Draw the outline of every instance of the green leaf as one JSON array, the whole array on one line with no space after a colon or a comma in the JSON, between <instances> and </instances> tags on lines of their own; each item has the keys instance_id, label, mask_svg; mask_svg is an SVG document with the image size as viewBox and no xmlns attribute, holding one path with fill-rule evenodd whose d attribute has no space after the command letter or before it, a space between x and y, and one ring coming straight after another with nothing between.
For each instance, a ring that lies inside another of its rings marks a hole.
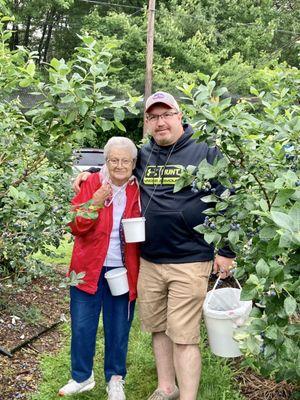
<instances>
[{"instance_id":1,"label":"green leaf","mask_svg":"<svg viewBox=\"0 0 300 400\"><path fill-rule=\"evenodd\" d=\"M214 93L214 95L219 97L228 92L227 88L225 87L221 87L217 89L216 89Z\"/></svg>"},{"instance_id":2,"label":"green leaf","mask_svg":"<svg viewBox=\"0 0 300 400\"><path fill-rule=\"evenodd\" d=\"M115 121L120 121L124 120L125 116L125 114L124 110L120 108L116 108L114 112L114 117Z\"/></svg>"},{"instance_id":3,"label":"green leaf","mask_svg":"<svg viewBox=\"0 0 300 400\"><path fill-rule=\"evenodd\" d=\"M79 105L79 112L81 116L85 116L87 112L89 107L88 106L86 103L82 102Z\"/></svg>"},{"instance_id":4,"label":"green leaf","mask_svg":"<svg viewBox=\"0 0 300 400\"><path fill-rule=\"evenodd\" d=\"M221 195L220 194L221 199L226 199L230 197L230 191L229 189L225 189L227 190L223 191Z\"/></svg>"},{"instance_id":5,"label":"green leaf","mask_svg":"<svg viewBox=\"0 0 300 400\"><path fill-rule=\"evenodd\" d=\"M265 333L266 337L273 340L276 340L278 336L278 330L277 326L271 325L266 328Z\"/></svg>"},{"instance_id":6,"label":"green leaf","mask_svg":"<svg viewBox=\"0 0 300 400\"><path fill-rule=\"evenodd\" d=\"M213 242L217 241L218 237L219 236L217 232L208 232L210 233L205 233L204 236L204 240L209 244L213 243Z\"/></svg>"},{"instance_id":7,"label":"green leaf","mask_svg":"<svg viewBox=\"0 0 300 400\"><path fill-rule=\"evenodd\" d=\"M265 348L264 355L268 358L272 356L276 353L276 347L272 344L267 344Z\"/></svg>"},{"instance_id":8,"label":"green leaf","mask_svg":"<svg viewBox=\"0 0 300 400\"><path fill-rule=\"evenodd\" d=\"M256 268L257 275L260 277L267 277L269 274L270 269L267 263L262 259L260 259L256 265L255 270Z\"/></svg>"},{"instance_id":9,"label":"green leaf","mask_svg":"<svg viewBox=\"0 0 300 400\"><path fill-rule=\"evenodd\" d=\"M260 283L259 279L256 275L252 274L251 273L249 277L246 282L248 284L250 284L256 286L258 286Z\"/></svg>"},{"instance_id":10,"label":"green leaf","mask_svg":"<svg viewBox=\"0 0 300 400\"><path fill-rule=\"evenodd\" d=\"M275 201L273 202L273 206L276 207L281 207L285 205L293 195L295 191L296 190L290 189L281 189L277 195Z\"/></svg>"},{"instance_id":11,"label":"green leaf","mask_svg":"<svg viewBox=\"0 0 300 400\"><path fill-rule=\"evenodd\" d=\"M194 165L188 165L186 168L186 169L189 174L193 174L195 172L196 168L196 166Z\"/></svg>"},{"instance_id":12,"label":"green leaf","mask_svg":"<svg viewBox=\"0 0 300 400\"><path fill-rule=\"evenodd\" d=\"M104 132L113 129L114 125L111 121L105 120L101 120L100 119L99 124ZM98 119L97 122L98 124Z\"/></svg>"},{"instance_id":13,"label":"green leaf","mask_svg":"<svg viewBox=\"0 0 300 400\"><path fill-rule=\"evenodd\" d=\"M52 58L50 62L50 65L53 69L58 70L59 70L61 63L57 58Z\"/></svg>"},{"instance_id":14,"label":"green leaf","mask_svg":"<svg viewBox=\"0 0 300 400\"><path fill-rule=\"evenodd\" d=\"M77 112L73 111L72 111L68 113L65 119L65 123L68 124L72 123L77 117Z\"/></svg>"},{"instance_id":15,"label":"green leaf","mask_svg":"<svg viewBox=\"0 0 300 400\"><path fill-rule=\"evenodd\" d=\"M218 211L218 212L226 210L228 208L228 204L224 202L218 202L216 205L216 211Z\"/></svg>"},{"instance_id":16,"label":"green leaf","mask_svg":"<svg viewBox=\"0 0 300 400\"><path fill-rule=\"evenodd\" d=\"M81 38L84 43L88 45L91 45L95 43L96 45L96 42L94 38L90 36L82 36Z\"/></svg>"},{"instance_id":17,"label":"green leaf","mask_svg":"<svg viewBox=\"0 0 300 400\"><path fill-rule=\"evenodd\" d=\"M246 301L251 300L255 298L256 298L258 292L256 288L249 288L243 287L240 298L242 301Z\"/></svg>"},{"instance_id":18,"label":"green leaf","mask_svg":"<svg viewBox=\"0 0 300 400\"><path fill-rule=\"evenodd\" d=\"M289 317L295 313L297 305L295 298L294 299L291 295L284 300L284 307L285 311Z\"/></svg>"},{"instance_id":19,"label":"green leaf","mask_svg":"<svg viewBox=\"0 0 300 400\"><path fill-rule=\"evenodd\" d=\"M218 200L216 196L214 195L207 195L209 196L205 196L201 197L201 201L204 203L206 203L217 202Z\"/></svg>"},{"instance_id":20,"label":"green leaf","mask_svg":"<svg viewBox=\"0 0 300 400\"><path fill-rule=\"evenodd\" d=\"M119 129L124 132L126 132L126 129L124 125L119 121L115 121L114 123L118 128Z\"/></svg>"},{"instance_id":21,"label":"green leaf","mask_svg":"<svg viewBox=\"0 0 300 400\"><path fill-rule=\"evenodd\" d=\"M31 79L24 79L20 81L19 84L20 87L26 87L30 86L32 82Z\"/></svg>"},{"instance_id":22,"label":"green leaf","mask_svg":"<svg viewBox=\"0 0 300 400\"><path fill-rule=\"evenodd\" d=\"M63 97L62 96L61 103L67 103L74 102L75 98L75 96L70 94L67 95Z\"/></svg>"},{"instance_id":23,"label":"green leaf","mask_svg":"<svg viewBox=\"0 0 300 400\"><path fill-rule=\"evenodd\" d=\"M289 231L285 231L280 237L279 244L279 248L289 248L293 239L293 236L291 232Z\"/></svg>"},{"instance_id":24,"label":"green leaf","mask_svg":"<svg viewBox=\"0 0 300 400\"><path fill-rule=\"evenodd\" d=\"M268 204L266 200L262 198L259 203L260 207L263 211L268 211L269 209Z\"/></svg>"},{"instance_id":25,"label":"green leaf","mask_svg":"<svg viewBox=\"0 0 300 400\"><path fill-rule=\"evenodd\" d=\"M288 215L284 213L276 211L271 211L271 217L274 222L280 227L290 231L292 232L293 221L291 217Z\"/></svg>"},{"instance_id":26,"label":"green leaf","mask_svg":"<svg viewBox=\"0 0 300 400\"><path fill-rule=\"evenodd\" d=\"M9 188L8 195L13 198L18 199L19 197L19 192L14 186L10 186Z\"/></svg>"},{"instance_id":27,"label":"green leaf","mask_svg":"<svg viewBox=\"0 0 300 400\"><path fill-rule=\"evenodd\" d=\"M274 238L276 234L276 230L271 226L265 226L264 229L263 227L259 233L259 235L260 239L265 240L273 239Z\"/></svg>"},{"instance_id":28,"label":"green leaf","mask_svg":"<svg viewBox=\"0 0 300 400\"><path fill-rule=\"evenodd\" d=\"M173 191L175 193L179 192L185 185L185 179L184 177L180 177L175 183Z\"/></svg>"},{"instance_id":29,"label":"green leaf","mask_svg":"<svg viewBox=\"0 0 300 400\"><path fill-rule=\"evenodd\" d=\"M34 61L32 60L31 59L28 63L27 67L26 68L26 72L31 76L29 77L33 77L35 75L35 71L36 67Z\"/></svg>"},{"instance_id":30,"label":"green leaf","mask_svg":"<svg viewBox=\"0 0 300 400\"><path fill-rule=\"evenodd\" d=\"M300 202L296 202L290 210L288 214L289 216L293 221L293 229L296 233L300 233Z\"/></svg>"},{"instance_id":31,"label":"green leaf","mask_svg":"<svg viewBox=\"0 0 300 400\"><path fill-rule=\"evenodd\" d=\"M233 244L234 245L238 242L239 238L239 231L230 230L228 234L228 238L229 242Z\"/></svg>"},{"instance_id":32,"label":"green leaf","mask_svg":"<svg viewBox=\"0 0 300 400\"><path fill-rule=\"evenodd\" d=\"M203 224L198 224L200 225L195 226L193 229L198 232L198 233L203 234L205 233L207 229ZM176 184L178 182L177 180Z\"/></svg>"}]
</instances>

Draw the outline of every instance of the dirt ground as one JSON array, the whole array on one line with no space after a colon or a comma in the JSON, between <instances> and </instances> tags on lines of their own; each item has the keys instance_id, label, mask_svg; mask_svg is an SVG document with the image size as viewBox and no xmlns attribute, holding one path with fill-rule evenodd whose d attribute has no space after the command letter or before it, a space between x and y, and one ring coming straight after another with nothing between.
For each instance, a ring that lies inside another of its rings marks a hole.
<instances>
[{"instance_id":1,"label":"dirt ground","mask_svg":"<svg viewBox=\"0 0 300 400\"><path fill-rule=\"evenodd\" d=\"M68 291L59 287L59 283L64 275L61 271L55 278L41 278L37 279L25 287L21 287L17 290L13 287L0 282L0 347L14 354L12 358L0 354L0 400L24 399L31 393L35 391L40 377L38 357L43 353L52 353L59 349L62 339L57 326L68 317ZM26 345L17 349L22 344ZM34 336L38 337L31 341ZM43 330L45 332L38 336Z\"/></svg>"},{"instance_id":2,"label":"dirt ground","mask_svg":"<svg viewBox=\"0 0 300 400\"><path fill-rule=\"evenodd\" d=\"M0 282L0 347L14 354L11 358L0 354L0 400L27 399L36 389L40 378L39 363L39 356L43 353L52 353L58 350L62 342L62 338L56 325L68 318L68 291L59 287L59 282L64 273L60 272L53 278L40 278L31 283L16 290L14 286L5 284L5 281ZM273 381L265 379L249 370L239 374L236 378L242 392L247 400L290 400L294 389L291 385L284 382L277 384ZM44 330L48 330L35 339L29 340Z\"/></svg>"}]
</instances>

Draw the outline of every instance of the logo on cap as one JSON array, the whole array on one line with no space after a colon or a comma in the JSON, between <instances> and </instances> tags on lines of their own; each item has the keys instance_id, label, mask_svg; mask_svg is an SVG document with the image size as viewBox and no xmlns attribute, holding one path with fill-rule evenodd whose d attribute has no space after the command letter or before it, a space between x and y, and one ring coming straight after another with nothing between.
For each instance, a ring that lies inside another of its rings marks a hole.
<instances>
[{"instance_id":1,"label":"logo on cap","mask_svg":"<svg viewBox=\"0 0 300 400\"><path fill-rule=\"evenodd\" d=\"M163 93L157 92L159 93L156 93L153 95L152 96L153 99L160 99L165 98L165 95Z\"/></svg>"}]
</instances>

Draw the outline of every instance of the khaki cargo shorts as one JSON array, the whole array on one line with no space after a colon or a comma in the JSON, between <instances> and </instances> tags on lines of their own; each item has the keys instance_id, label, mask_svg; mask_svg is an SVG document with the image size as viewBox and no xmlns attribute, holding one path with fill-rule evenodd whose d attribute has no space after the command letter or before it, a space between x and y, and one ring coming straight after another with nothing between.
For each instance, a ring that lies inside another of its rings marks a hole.
<instances>
[{"instance_id":1,"label":"khaki cargo shorts","mask_svg":"<svg viewBox=\"0 0 300 400\"><path fill-rule=\"evenodd\" d=\"M153 333L156 332L165 332L175 344L195 344L199 343L200 337L200 323L203 304L207 290L208 280L212 267L212 261L198 262L179 264L157 264L149 262L141 258L140 263L140 269L138 281L138 299L139 315L141 320L142 330Z\"/></svg>"}]
</instances>

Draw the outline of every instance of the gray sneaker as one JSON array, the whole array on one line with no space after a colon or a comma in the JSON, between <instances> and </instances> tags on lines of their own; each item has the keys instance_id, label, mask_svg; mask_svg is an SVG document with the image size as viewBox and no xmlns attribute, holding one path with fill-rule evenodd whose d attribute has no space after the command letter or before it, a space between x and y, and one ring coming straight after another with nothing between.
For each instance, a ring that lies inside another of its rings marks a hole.
<instances>
[{"instance_id":1,"label":"gray sneaker","mask_svg":"<svg viewBox=\"0 0 300 400\"><path fill-rule=\"evenodd\" d=\"M125 394L124 391L124 387L125 381L122 379L117 380L115 379L111 379L107 386L106 390L108 394L108 400L126 400Z\"/></svg>"},{"instance_id":2,"label":"gray sneaker","mask_svg":"<svg viewBox=\"0 0 300 400\"><path fill-rule=\"evenodd\" d=\"M179 399L179 390L176 386L174 390L171 394L167 394L160 389L156 389L152 394L147 400L175 400Z\"/></svg>"}]
</instances>

